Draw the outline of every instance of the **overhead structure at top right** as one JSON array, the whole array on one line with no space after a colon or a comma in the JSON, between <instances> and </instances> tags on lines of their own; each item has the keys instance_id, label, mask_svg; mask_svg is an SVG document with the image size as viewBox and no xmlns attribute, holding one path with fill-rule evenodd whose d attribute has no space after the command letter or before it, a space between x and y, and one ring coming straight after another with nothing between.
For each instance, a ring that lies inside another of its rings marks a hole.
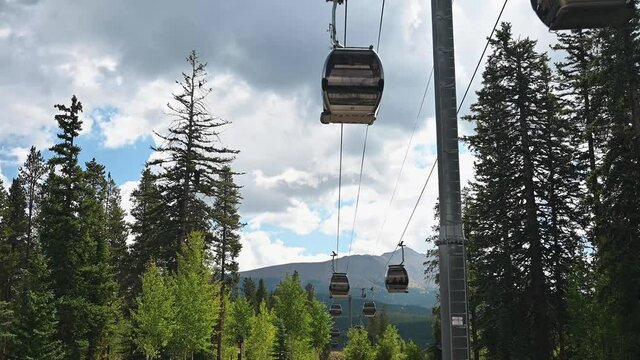
<instances>
[{"instance_id":1,"label":"overhead structure at top right","mask_svg":"<svg viewBox=\"0 0 640 360\"><path fill-rule=\"evenodd\" d=\"M635 11L633 3L633 0L531 0L532 7L538 16L547 27L551 30L583 29L592 28L614 27L623 25L633 17Z\"/></svg>"}]
</instances>

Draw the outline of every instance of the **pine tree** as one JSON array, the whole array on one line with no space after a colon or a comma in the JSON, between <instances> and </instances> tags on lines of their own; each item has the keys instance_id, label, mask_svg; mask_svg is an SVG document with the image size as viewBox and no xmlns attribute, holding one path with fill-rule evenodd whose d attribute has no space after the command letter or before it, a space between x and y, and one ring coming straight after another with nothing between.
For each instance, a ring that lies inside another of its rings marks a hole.
<instances>
[{"instance_id":1,"label":"pine tree","mask_svg":"<svg viewBox=\"0 0 640 360\"><path fill-rule=\"evenodd\" d=\"M169 348L176 357L185 358L191 356L197 352L205 352L210 350L210 341L217 320L219 303L216 296L218 289L210 283L211 273L206 265L204 238L203 234L197 232L190 235L188 241L181 246L181 251L178 255L178 267L175 277L174 295L175 299L175 316L176 322Z\"/></svg>"},{"instance_id":2,"label":"pine tree","mask_svg":"<svg viewBox=\"0 0 640 360\"><path fill-rule=\"evenodd\" d=\"M161 236L163 217L162 209L163 205L160 193L150 169L146 167L142 173L139 185L132 193L131 197L133 205L131 211L131 215L134 220L131 226L131 232L134 238L131 247L130 259L126 262L129 268L126 281L128 292L126 302L130 304L140 291L141 284L140 280L147 264L152 261L161 267L168 268L168 263L165 259L172 259L176 254L169 255L168 253L175 250L173 245L163 247L164 243L158 240Z\"/></svg>"},{"instance_id":3,"label":"pine tree","mask_svg":"<svg viewBox=\"0 0 640 360\"><path fill-rule=\"evenodd\" d=\"M220 359L222 352L222 335L224 331L225 306L224 299L228 290L233 288L237 285L238 271L238 264L236 260L241 249L240 236L239 231L243 225L241 224L238 209L240 201L239 187L234 183L233 174L228 166L224 166L219 174L218 191L213 210L215 221L213 236L213 246L215 269L215 278L221 283L219 297L221 306L217 331L217 340L218 356Z\"/></svg>"},{"instance_id":4,"label":"pine tree","mask_svg":"<svg viewBox=\"0 0 640 360\"><path fill-rule=\"evenodd\" d=\"M104 235L104 211L102 206L104 193L104 167L94 161L87 163L87 169L84 173L78 165L77 160L80 149L74 142L83 124L78 115L82 110L82 104L73 95L70 106L55 105L61 113L55 116L61 131L57 137L62 141L51 148L54 154L49 161L51 171L45 184L40 220L40 239L50 263L55 297L59 300L57 311L59 318L57 333L64 346L64 350L70 358L94 358L116 355L119 306L116 296L117 286L112 278L109 247Z\"/></svg>"},{"instance_id":5,"label":"pine tree","mask_svg":"<svg viewBox=\"0 0 640 360\"><path fill-rule=\"evenodd\" d=\"M12 356L17 359L46 360L56 360L65 358L61 341L57 339L56 328L58 323L57 316L56 303L49 278L50 274L46 261L39 247L35 245L25 267L21 274L19 289L20 297L16 307L16 314L17 320L15 346L12 352Z\"/></svg>"},{"instance_id":6,"label":"pine tree","mask_svg":"<svg viewBox=\"0 0 640 360\"><path fill-rule=\"evenodd\" d=\"M175 326L174 299L174 295L171 286L170 278L161 274L159 268L152 262L149 266L142 279L142 294L136 299L137 306L132 315L134 330L134 341L139 350L144 353L147 359L157 358L161 352L168 344Z\"/></svg>"},{"instance_id":7,"label":"pine tree","mask_svg":"<svg viewBox=\"0 0 640 360\"><path fill-rule=\"evenodd\" d=\"M577 233L580 221L575 205L580 199L580 178L572 157L573 140L577 131L565 117L558 116L560 107L551 87L552 80L547 57L534 52L535 42L529 39L513 40L509 24L504 24L491 41L494 53L489 56L483 78L483 86L467 120L476 121L476 134L468 137L467 141L477 157L475 164L476 176L468 197L465 215L473 284L479 299L487 311L476 321L491 358L504 359L526 357L550 360L554 348L565 348L562 336L566 323L566 303L567 279L575 264L579 238Z\"/></svg>"},{"instance_id":8,"label":"pine tree","mask_svg":"<svg viewBox=\"0 0 640 360\"><path fill-rule=\"evenodd\" d=\"M218 177L223 165L231 161L231 155L237 152L220 146L218 137L222 126L229 123L209 114L205 101L211 90L207 85L206 63L201 63L196 53L192 51L187 58L190 70L186 73L182 73L182 80L177 82L181 91L173 96L173 103L167 104L174 121L166 134L156 134L165 142L154 149L159 155L157 160L151 161L149 165L158 167L157 182L163 203L163 227L157 240L161 248L173 248L173 253L169 252L165 254L172 257L160 259L168 264L173 270L176 266L175 255L190 232L195 231L208 232L210 222L216 218L210 206L203 199L218 197Z\"/></svg>"},{"instance_id":9,"label":"pine tree","mask_svg":"<svg viewBox=\"0 0 640 360\"><path fill-rule=\"evenodd\" d=\"M105 213L105 232L106 238L110 246L111 262L111 266L114 271L116 280L119 286L119 293L121 298L124 298L127 293L127 279L129 268L129 259L127 245L126 241L128 236L128 231L124 217L125 213L121 206L121 198L120 191L110 173L107 174L104 203Z\"/></svg>"},{"instance_id":10,"label":"pine tree","mask_svg":"<svg viewBox=\"0 0 640 360\"><path fill-rule=\"evenodd\" d=\"M258 282L258 285L255 296L255 303L259 304L263 302L265 302L268 306L270 303L269 294L266 288L265 284L264 279L260 278Z\"/></svg>"},{"instance_id":11,"label":"pine tree","mask_svg":"<svg viewBox=\"0 0 640 360\"><path fill-rule=\"evenodd\" d=\"M2 296L0 299L5 301L10 302L14 299L17 280L18 275L26 257L27 239L26 241L28 223L25 211L26 205L25 195L21 184L18 179L14 179L9 190L2 216L3 228L2 240L6 245L7 252L1 255L3 260L2 269Z\"/></svg>"},{"instance_id":12,"label":"pine tree","mask_svg":"<svg viewBox=\"0 0 640 360\"><path fill-rule=\"evenodd\" d=\"M32 146L25 162L19 170L19 178L24 187L24 190L27 202L27 219L28 217L27 234L26 257L28 259L37 233L36 224L39 211L43 185L46 175L49 170L46 165L40 151Z\"/></svg>"},{"instance_id":13,"label":"pine tree","mask_svg":"<svg viewBox=\"0 0 640 360\"><path fill-rule=\"evenodd\" d=\"M254 280L250 277L247 278L245 277L242 282L242 296L248 300L252 304L254 311L258 310L260 304L255 302L256 300L256 284Z\"/></svg>"},{"instance_id":14,"label":"pine tree","mask_svg":"<svg viewBox=\"0 0 640 360\"><path fill-rule=\"evenodd\" d=\"M637 195L640 191L640 85L640 70L638 54L640 54L640 27L637 16L623 28L603 30L598 36L600 53L597 59L598 82L602 85L602 100L605 105L604 120L611 132L606 142L606 152L597 173L602 180L598 221L596 225L597 270L601 283L598 296L602 307L607 313L614 333L613 340L606 344L610 349L608 358L633 358L640 354L640 304L639 300L640 269L637 265L640 254L640 199Z\"/></svg>"}]
</instances>

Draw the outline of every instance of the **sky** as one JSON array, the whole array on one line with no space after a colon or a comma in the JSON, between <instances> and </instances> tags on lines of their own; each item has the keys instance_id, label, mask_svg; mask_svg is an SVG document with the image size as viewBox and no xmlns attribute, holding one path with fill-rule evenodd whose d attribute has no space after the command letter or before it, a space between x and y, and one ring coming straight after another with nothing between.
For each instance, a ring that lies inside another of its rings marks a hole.
<instances>
[{"instance_id":1,"label":"sky","mask_svg":"<svg viewBox=\"0 0 640 360\"><path fill-rule=\"evenodd\" d=\"M395 249L436 155L433 87L429 87L422 112L417 115L432 64L430 0L398 0L386 2L379 52L385 70L385 88L378 118L369 129L357 218L354 214L365 130L364 125L345 125L344 132L339 246L337 236L340 126L320 124L320 81L323 64L330 49L328 28L332 5L322 0L181 0L140 0L80 1L0 0L0 177L7 186L32 145L45 150L56 141L55 103L68 104L74 93L83 104L83 130L79 137L83 162L94 157L106 167L121 188L125 210L130 208L129 194L137 185L144 163L153 155L150 149L158 140L153 131L165 131L170 121L166 108L182 71L187 71L186 55L194 49L205 63L213 91L205 101L213 114L231 122L219 137L223 145L240 151L233 164L244 199L239 211L246 225L242 231L243 249L238 259L241 270L291 262L325 261L337 247L340 254L381 254ZM503 0L454 0L454 21L457 92L459 102L501 8ZM376 45L382 0L348 0L347 45L359 46ZM539 39L538 51L548 51L555 37L537 20L527 0L510 0L501 19L512 23L515 37ZM403 239L415 251L425 252L431 245L424 242L434 224L433 209L437 196L437 172L434 173ZM461 144L461 176L464 184L473 177L473 155ZM466 113L482 80L477 76L461 112ZM344 5L338 9L338 34L342 40ZM460 120L460 134L472 133L473 125ZM400 177L400 169L407 148L409 153Z\"/></svg>"}]
</instances>

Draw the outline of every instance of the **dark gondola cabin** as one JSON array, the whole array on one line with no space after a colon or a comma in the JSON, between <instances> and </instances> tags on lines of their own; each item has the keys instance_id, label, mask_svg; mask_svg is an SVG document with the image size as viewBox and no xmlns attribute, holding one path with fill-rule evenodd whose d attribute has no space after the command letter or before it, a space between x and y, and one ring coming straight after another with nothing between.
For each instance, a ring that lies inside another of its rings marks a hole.
<instances>
[{"instance_id":1,"label":"dark gondola cabin","mask_svg":"<svg viewBox=\"0 0 640 360\"><path fill-rule=\"evenodd\" d=\"M634 14L633 0L531 0L532 7L538 16L549 29L554 30L580 29L610 27L620 26L630 20Z\"/></svg>"},{"instance_id":2,"label":"dark gondola cabin","mask_svg":"<svg viewBox=\"0 0 640 360\"><path fill-rule=\"evenodd\" d=\"M333 49L326 59L322 81L323 104L324 110L321 115L321 123L332 123L373 124L381 99L384 86L384 78L382 64L378 56L372 47L364 48L350 47L344 48L338 47Z\"/></svg>"},{"instance_id":3,"label":"dark gondola cabin","mask_svg":"<svg viewBox=\"0 0 640 360\"><path fill-rule=\"evenodd\" d=\"M374 302L372 301L365 301L363 305L363 315L366 317L374 317L376 313L376 306Z\"/></svg>"},{"instance_id":4,"label":"dark gondola cabin","mask_svg":"<svg viewBox=\"0 0 640 360\"><path fill-rule=\"evenodd\" d=\"M340 337L340 330L337 328L332 328L330 334L332 338L336 338Z\"/></svg>"},{"instance_id":5,"label":"dark gondola cabin","mask_svg":"<svg viewBox=\"0 0 640 360\"><path fill-rule=\"evenodd\" d=\"M330 282L329 289L331 297L336 298L341 298L348 297L350 288L349 285L348 278L346 273L337 273L333 272Z\"/></svg>"},{"instance_id":6,"label":"dark gondola cabin","mask_svg":"<svg viewBox=\"0 0 640 360\"><path fill-rule=\"evenodd\" d=\"M408 291L409 278L406 270L402 264L397 265L389 265L385 279L385 285L389 293L407 293Z\"/></svg>"},{"instance_id":7,"label":"dark gondola cabin","mask_svg":"<svg viewBox=\"0 0 640 360\"><path fill-rule=\"evenodd\" d=\"M340 304L332 304L330 307L329 311L330 315L334 317L338 317L341 316L342 312L342 309Z\"/></svg>"}]
</instances>

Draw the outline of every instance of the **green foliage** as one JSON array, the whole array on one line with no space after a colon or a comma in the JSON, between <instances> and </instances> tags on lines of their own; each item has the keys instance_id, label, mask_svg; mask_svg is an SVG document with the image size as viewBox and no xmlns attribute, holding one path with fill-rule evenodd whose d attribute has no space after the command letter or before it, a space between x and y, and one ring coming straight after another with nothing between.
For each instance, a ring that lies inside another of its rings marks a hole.
<instances>
[{"instance_id":1,"label":"green foliage","mask_svg":"<svg viewBox=\"0 0 640 360\"><path fill-rule=\"evenodd\" d=\"M425 360L425 357L422 351L418 345L411 341L410 341L405 344L405 346L403 352L405 360Z\"/></svg>"},{"instance_id":2,"label":"green foliage","mask_svg":"<svg viewBox=\"0 0 640 360\"><path fill-rule=\"evenodd\" d=\"M311 320L309 315L307 306L306 295L299 281L296 277L287 274L277 287L274 297L274 309L277 316L282 322L288 336L296 339L304 338L308 332Z\"/></svg>"},{"instance_id":3,"label":"green foliage","mask_svg":"<svg viewBox=\"0 0 640 360\"><path fill-rule=\"evenodd\" d=\"M22 271L19 289L20 297L17 302L15 345L12 351L13 357L19 359L42 360L58 360L64 357L61 341L56 338L57 315L56 304L49 280L50 272L47 267L46 260L36 247L29 259L27 267Z\"/></svg>"},{"instance_id":4,"label":"green foliage","mask_svg":"<svg viewBox=\"0 0 640 360\"><path fill-rule=\"evenodd\" d=\"M180 254L178 256L178 268L175 278L174 294L175 326L169 347L175 356L184 358L190 356L196 352L210 350L210 341L217 320L219 303L216 296L219 287L210 283L211 273L206 266L203 234L196 232L190 235L187 242L182 245Z\"/></svg>"},{"instance_id":5,"label":"green foliage","mask_svg":"<svg viewBox=\"0 0 640 360\"><path fill-rule=\"evenodd\" d=\"M33 245L36 232L37 217L39 213L42 193L43 182L48 170L40 151L32 146L25 162L21 168L20 166L18 177L23 185L27 204L27 240L26 257L28 258Z\"/></svg>"},{"instance_id":6,"label":"green foliage","mask_svg":"<svg viewBox=\"0 0 640 360\"><path fill-rule=\"evenodd\" d=\"M245 342L245 355L247 359L258 360L269 360L273 359L272 355L277 333L277 328L275 324L276 318L274 312L266 307L266 303L262 302L259 307L259 312L250 319L250 330Z\"/></svg>"},{"instance_id":7,"label":"green foliage","mask_svg":"<svg viewBox=\"0 0 640 360\"><path fill-rule=\"evenodd\" d=\"M364 329L356 328L351 328L347 334L348 340L343 352L344 358L346 360L371 360L375 359L375 350L370 341L367 333Z\"/></svg>"},{"instance_id":8,"label":"green foliage","mask_svg":"<svg viewBox=\"0 0 640 360\"><path fill-rule=\"evenodd\" d=\"M251 328L251 320L254 315L254 311L252 306L246 298L242 297L238 297L232 302L231 302L227 312L227 316L224 336L227 338L227 343L233 346L243 342L249 335Z\"/></svg>"},{"instance_id":9,"label":"green foliage","mask_svg":"<svg viewBox=\"0 0 640 360\"><path fill-rule=\"evenodd\" d=\"M367 331L370 338L375 344L382 337L385 330L389 325L389 321L387 312L385 308L381 308L383 309L378 310L375 317L370 320L367 326Z\"/></svg>"},{"instance_id":10,"label":"green foliage","mask_svg":"<svg viewBox=\"0 0 640 360\"><path fill-rule=\"evenodd\" d=\"M10 346L13 342L15 337L14 328L14 322L15 322L13 310L10 307L10 303L4 301L0 301L0 353L4 358L10 349Z\"/></svg>"},{"instance_id":11,"label":"green foliage","mask_svg":"<svg viewBox=\"0 0 640 360\"><path fill-rule=\"evenodd\" d=\"M326 308L325 304L312 297L309 301L309 314L311 323L309 329L309 345L318 353L322 352L328 345L331 339L330 331L333 325L332 319Z\"/></svg>"},{"instance_id":12,"label":"green foliage","mask_svg":"<svg viewBox=\"0 0 640 360\"><path fill-rule=\"evenodd\" d=\"M242 282L242 287L241 292L242 296L248 300L253 306L255 311L257 311L260 303L256 303L256 284L253 279L249 277L250 278L244 278Z\"/></svg>"},{"instance_id":13,"label":"green foliage","mask_svg":"<svg viewBox=\"0 0 640 360\"><path fill-rule=\"evenodd\" d=\"M405 359L403 355L402 350L404 343L400 337L395 327L391 325L386 327L382 336L378 341L376 348L376 353L375 360L400 360Z\"/></svg>"},{"instance_id":14,"label":"green foliage","mask_svg":"<svg viewBox=\"0 0 640 360\"><path fill-rule=\"evenodd\" d=\"M268 305L270 304L269 294L266 288L264 280L261 278L258 283L258 285L255 296L255 303L260 305L263 301L264 302Z\"/></svg>"},{"instance_id":15,"label":"green foliage","mask_svg":"<svg viewBox=\"0 0 640 360\"><path fill-rule=\"evenodd\" d=\"M162 274L159 269L155 264L151 263L149 266L142 279L142 294L136 299L137 307L132 314L134 341L139 350L148 358L156 358L167 345L172 336L175 325L175 303L171 279Z\"/></svg>"}]
</instances>

